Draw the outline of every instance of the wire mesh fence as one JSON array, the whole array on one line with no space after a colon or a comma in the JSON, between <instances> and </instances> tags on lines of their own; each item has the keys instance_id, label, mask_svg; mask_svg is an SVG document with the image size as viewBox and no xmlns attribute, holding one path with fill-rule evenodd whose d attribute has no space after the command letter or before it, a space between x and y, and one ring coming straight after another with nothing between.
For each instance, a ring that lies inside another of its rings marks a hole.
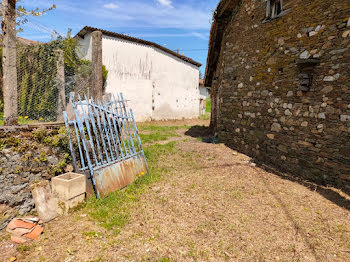
<instances>
[{"instance_id":1,"label":"wire mesh fence","mask_svg":"<svg viewBox=\"0 0 350 262\"><path fill-rule=\"evenodd\" d=\"M17 47L17 74L18 96L18 112L19 118L44 121L55 121L57 118L58 93L57 82L57 56L52 48L47 44L38 44L31 46L27 46L21 45Z\"/></svg>"},{"instance_id":2,"label":"wire mesh fence","mask_svg":"<svg viewBox=\"0 0 350 262\"><path fill-rule=\"evenodd\" d=\"M30 41L18 41L16 58L17 74L18 119L19 124L24 124L42 122L53 122L62 120L62 110L60 110L60 95L64 94L61 103L66 104L68 101L70 91L82 95L89 94L91 84L92 66L90 61L83 60L79 59L76 43L71 37L65 39L61 38L45 43ZM4 97L1 86L0 99L0 125L3 124ZM0 63L0 79L3 76L2 63Z\"/></svg>"}]
</instances>

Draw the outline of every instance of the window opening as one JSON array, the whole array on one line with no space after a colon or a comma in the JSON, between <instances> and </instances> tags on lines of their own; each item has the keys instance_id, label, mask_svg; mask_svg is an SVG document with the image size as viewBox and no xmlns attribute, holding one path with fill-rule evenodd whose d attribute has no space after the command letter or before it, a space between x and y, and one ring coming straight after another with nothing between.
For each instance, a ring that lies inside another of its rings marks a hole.
<instances>
[{"instance_id":1,"label":"window opening","mask_svg":"<svg viewBox=\"0 0 350 262\"><path fill-rule=\"evenodd\" d=\"M276 18L277 17L282 13L283 9L283 5L282 0L267 0L266 15L267 18L272 19Z\"/></svg>"}]
</instances>

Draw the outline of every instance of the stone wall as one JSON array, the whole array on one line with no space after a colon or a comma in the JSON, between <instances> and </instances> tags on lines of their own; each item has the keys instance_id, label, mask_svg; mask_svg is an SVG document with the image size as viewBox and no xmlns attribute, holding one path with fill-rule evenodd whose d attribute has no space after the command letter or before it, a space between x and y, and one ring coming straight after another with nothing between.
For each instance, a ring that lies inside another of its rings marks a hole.
<instances>
[{"instance_id":1,"label":"stone wall","mask_svg":"<svg viewBox=\"0 0 350 262\"><path fill-rule=\"evenodd\" d=\"M31 193L30 184L44 180L49 180L55 175L63 173L67 165L70 161L70 155L68 145L68 139L64 127L59 130L55 129L37 129L33 131L9 132L0 131L0 229L3 228L8 220L17 215L22 215L31 211L35 208Z\"/></svg>"},{"instance_id":2,"label":"stone wall","mask_svg":"<svg viewBox=\"0 0 350 262\"><path fill-rule=\"evenodd\" d=\"M284 10L289 9L290 12L274 20L263 22L266 15L266 2L261 0L242 0L232 16L232 20L226 28L222 44L221 52L216 72L217 80L213 87L218 89L218 121L217 128L220 140L231 146L259 160L270 163L284 170L324 184L345 185L349 188L350 182L350 0L284 0ZM307 78L313 78L309 87Z\"/></svg>"}]
</instances>

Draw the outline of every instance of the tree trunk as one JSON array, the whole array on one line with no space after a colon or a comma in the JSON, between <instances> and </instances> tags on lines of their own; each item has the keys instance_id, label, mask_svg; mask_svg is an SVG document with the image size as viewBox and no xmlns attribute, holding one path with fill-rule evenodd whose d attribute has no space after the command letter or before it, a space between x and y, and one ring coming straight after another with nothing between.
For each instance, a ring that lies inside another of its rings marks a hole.
<instances>
[{"instance_id":1,"label":"tree trunk","mask_svg":"<svg viewBox=\"0 0 350 262\"><path fill-rule=\"evenodd\" d=\"M18 110L17 77L17 68L16 63L17 59L16 44L16 0L2 0L2 20L3 42L3 85L4 107L4 124L9 126L10 125L18 125Z\"/></svg>"}]
</instances>

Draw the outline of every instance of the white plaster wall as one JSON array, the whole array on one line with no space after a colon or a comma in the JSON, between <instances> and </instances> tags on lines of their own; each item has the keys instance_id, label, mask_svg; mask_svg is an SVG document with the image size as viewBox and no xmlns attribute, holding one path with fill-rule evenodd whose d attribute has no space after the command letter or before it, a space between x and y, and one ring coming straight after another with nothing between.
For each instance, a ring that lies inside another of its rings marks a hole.
<instances>
[{"instance_id":1,"label":"white plaster wall","mask_svg":"<svg viewBox=\"0 0 350 262\"><path fill-rule=\"evenodd\" d=\"M154 68L152 76L155 88L154 95L154 109L152 118L156 120L190 118L199 118L199 89L198 85L199 79L199 68L158 49L154 49Z\"/></svg>"},{"instance_id":2,"label":"white plaster wall","mask_svg":"<svg viewBox=\"0 0 350 262\"><path fill-rule=\"evenodd\" d=\"M91 34L87 34L84 38L85 39L79 38L78 39L78 48L79 48L78 52L81 57L81 58L92 61L91 60L92 58L92 36Z\"/></svg>"},{"instance_id":3,"label":"white plaster wall","mask_svg":"<svg viewBox=\"0 0 350 262\"><path fill-rule=\"evenodd\" d=\"M155 48L116 38L103 35L102 45L103 51L103 63L109 72L106 87L106 93L110 93L117 95L122 92L126 100L128 100L128 106L133 109L136 120L141 121L192 118L196 118L200 116L199 107L199 89L198 85L199 77L199 68L167 53ZM86 59L91 59L91 34L87 34L84 39L79 40L82 56Z\"/></svg>"},{"instance_id":4,"label":"white plaster wall","mask_svg":"<svg viewBox=\"0 0 350 262\"><path fill-rule=\"evenodd\" d=\"M201 86L199 87L200 97L202 99L207 99L209 96L209 92L207 88L203 86Z\"/></svg>"}]
</instances>

